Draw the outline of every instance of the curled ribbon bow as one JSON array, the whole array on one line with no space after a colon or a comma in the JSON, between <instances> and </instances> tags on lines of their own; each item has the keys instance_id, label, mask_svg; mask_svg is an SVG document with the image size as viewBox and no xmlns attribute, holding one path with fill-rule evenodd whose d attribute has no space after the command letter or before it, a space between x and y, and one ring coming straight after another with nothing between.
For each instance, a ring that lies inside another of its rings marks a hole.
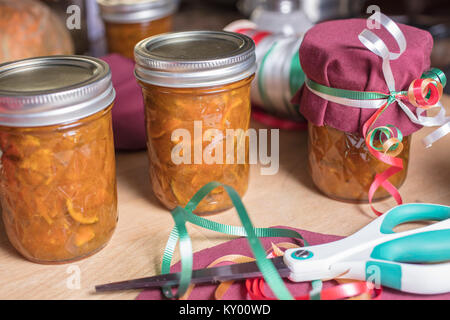
<instances>
[{"instance_id":1,"label":"curled ribbon bow","mask_svg":"<svg viewBox=\"0 0 450 320\"><path fill-rule=\"evenodd\" d=\"M435 142L450 132L450 117L446 117L444 108L439 101L443 93L443 88L446 84L446 77L441 70L434 68L424 73L421 78L412 81L407 91L397 91L394 78L389 61L399 58L406 49L406 40L400 28L389 18L378 11L368 19L373 20L384 27L393 37L396 41L400 50L398 53L390 52L383 40L368 29L363 30L358 37L362 44L374 53L382 58L382 69L389 93L353 91L328 87L317 83L307 78L305 83L309 90L318 96L332 102L352 107L378 109L363 125L362 132L369 151L375 158L391 166L381 174L377 174L369 190L368 198L373 211L378 215L383 214L372 207L372 199L378 188L383 187L392 195L398 204L402 204L402 199L398 191L388 180L393 175L403 169L403 160L395 157L403 151L402 132L392 125L374 127L375 123L382 113L392 104L396 102L412 122L427 127L442 126L423 139L424 144L429 147ZM431 117L424 114L431 109L439 109L438 113ZM416 107L416 114L404 103L406 100Z\"/></svg>"}]
</instances>

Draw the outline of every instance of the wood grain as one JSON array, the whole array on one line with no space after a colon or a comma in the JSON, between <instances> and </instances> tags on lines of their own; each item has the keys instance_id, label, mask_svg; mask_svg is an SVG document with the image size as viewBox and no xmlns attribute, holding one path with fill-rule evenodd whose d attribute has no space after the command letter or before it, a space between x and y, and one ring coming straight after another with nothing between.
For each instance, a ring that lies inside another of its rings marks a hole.
<instances>
[{"instance_id":1,"label":"wood grain","mask_svg":"<svg viewBox=\"0 0 450 320\"><path fill-rule=\"evenodd\" d=\"M0 299L134 299L139 291L99 294L93 292L94 285L115 281L158 274L162 254L172 223L169 212L163 208L152 194L147 174L148 166L146 152L117 153L117 169L119 204L119 222L114 236L108 245L98 253L84 260L72 264L52 266L35 264L27 261L17 254L8 241L0 224ZM324 233L346 236L366 225L375 217L368 206L343 203L326 198L315 189L307 172L306 143L307 137L305 132L280 132L280 171L274 176L261 176L258 165L252 166L249 190L243 199L255 226L264 227L283 225ZM419 140L432 130L425 128L414 134L411 152L410 168L406 182L400 190L405 202L426 202L450 205L450 136L434 144L432 148L425 149ZM231 238L192 226L188 226L195 251L216 245ZM70 276L68 267L79 267L81 278L81 289L68 289L66 284ZM210 217L215 221L238 225L239 221L233 209ZM385 210L394 205L393 199L377 203L377 208ZM450 106L450 96L444 96L443 101L444 105ZM253 127L261 127L253 123Z\"/></svg>"}]
</instances>

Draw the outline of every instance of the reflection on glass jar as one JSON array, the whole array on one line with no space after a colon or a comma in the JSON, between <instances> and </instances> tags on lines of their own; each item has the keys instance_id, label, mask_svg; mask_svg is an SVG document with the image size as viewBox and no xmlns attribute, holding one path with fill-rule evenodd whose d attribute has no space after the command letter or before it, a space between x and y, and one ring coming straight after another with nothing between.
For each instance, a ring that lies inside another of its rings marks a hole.
<instances>
[{"instance_id":1,"label":"reflection on glass jar","mask_svg":"<svg viewBox=\"0 0 450 320\"><path fill-rule=\"evenodd\" d=\"M143 91L145 106L151 181L154 193L167 208L172 209L178 205L184 206L202 186L212 181L218 181L234 187L241 196L246 192L248 184L249 168L248 159L243 163L230 163L226 160L225 151L221 162L208 163L204 156L208 153L208 147L218 136L207 137L209 129L214 129L221 134L220 141L227 135L226 129L241 129L244 133L248 129L250 120L250 87L255 68L254 46L252 41L246 36L225 32L184 32L151 38L143 41L136 46L136 74ZM217 188L197 206L196 213L210 213L225 210L233 205L223 188ZM179 137L175 135L177 129L185 131L189 140L187 145L192 147L188 163L175 163L172 158L176 146L181 142ZM234 154L242 141L235 136L232 141ZM195 159L194 150L200 144L202 159ZM201 123L202 134L196 133L196 124ZM154 65L165 71L157 72L149 67ZM245 142L245 155L248 156L248 142ZM223 147L229 141L221 143Z\"/></svg>"},{"instance_id":2,"label":"reflection on glass jar","mask_svg":"<svg viewBox=\"0 0 450 320\"><path fill-rule=\"evenodd\" d=\"M344 201L355 202L368 202L368 192L376 174L381 173L389 168L388 165L374 158L369 152L365 144L364 138L359 133L346 133L327 126L317 126L309 123L308 128L309 137L308 146L309 169L314 183L319 190L331 198ZM406 178L409 160L409 154L411 142L411 136L406 136L403 141L404 150L397 156L403 160L404 168L402 171L392 176L389 180L397 189L402 185ZM384 188L379 188L374 195L374 200L380 200L389 196L389 194Z\"/></svg>"},{"instance_id":3,"label":"reflection on glass jar","mask_svg":"<svg viewBox=\"0 0 450 320\"><path fill-rule=\"evenodd\" d=\"M141 40L151 36L171 31L172 27L172 17L178 6L178 0L134 0L130 1L120 0L97 0L101 10L101 14L105 24L105 28L109 52L120 54L131 59L134 59L134 47Z\"/></svg>"},{"instance_id":4,"label":"reflection on glass jar","mask_svg":"<svg viewBox=\"0 0 450 320\"><path fill-rule=\"evenodd\" d=\"M38 58L5 65L0 68L0 82L2 86L0 93L0 143L1 157L0 180L2 212L5 228L11 244L27 259L40 263L60 263L72 261L91 255L102 248L112 236L117 222L117 203L114 148L111 111L114 94L111 84L109 67L103 61L87 57L61 56L53 58ZM65 72L65 79L58 77L61 72Z\"/></svg>"}]
</instances>

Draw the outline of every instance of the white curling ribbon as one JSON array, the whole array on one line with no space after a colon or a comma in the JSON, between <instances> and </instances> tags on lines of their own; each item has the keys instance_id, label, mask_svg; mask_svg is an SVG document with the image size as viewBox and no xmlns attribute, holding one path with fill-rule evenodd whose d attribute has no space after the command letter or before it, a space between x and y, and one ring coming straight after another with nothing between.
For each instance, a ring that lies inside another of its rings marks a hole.
<instances>
[{"instance_id":1,"label":"white curling ribbon","mask_svg":"<svg viewBox=\"0 0 450 320\"><path fill-rule=\"evenodd\" d=\"M386 83L391 92L396 91L395 84L395 80L393 76L390 64L390 60L394 60L400 57L406 49L406 40L402 32L395 22L382 13L374 13L369 19L380 23L393 37L396 41L400 50L399 53L393 53L389 51L384 41L368 29L363 30L358 37L361 42L371 51L381 57L383 60L382 68ZM400 98L396 97L395 100L401 108L413 123L427 127L438 126L442 126L427 136L422 141L426 147L430 147L435 142L450 132L450 117L445 117L445 111L441 103L438 102L433 108L440 109L436 116L430 117L421 115L427 111L420 108L416 108L416 115L406 106Z\"/></svg>"},{"instance_id":2,"label":"white curling ribbon","mask_svg":"<svg viewBox=\"0 0 450 320\"><path fill-rule=\"evenodd\" d=\"M362 44L372 52L382 58L382 70L388 88L391 92L395 92L395 81L390 64L390 60L394 60L400 57L406 49L407 44L404 36L397 24L388 17L380 12L377 12L367 19L377 21L381 25L390 33L397 43L400 50L397 54L389 51L384 41L368 29L363 30L358 37ZM435 142L450 133L450 117L446 117L445 110L440 102L427 110L436 109L440 110L435 116L431 117L422 115L428 111L421 108L416 108L416 114L407 107L400 98L395 97L395 100L411 121L416 124L426 127L430 127L441 126L422 140L426 147L430 147ZM334 96L319 92L311 88L305 81L305 83L309 90L318 96L326 100L343 105L360 108L377 109L386 103L387 99L363 100L356 100Z\"/></svg>"}]
</instances>

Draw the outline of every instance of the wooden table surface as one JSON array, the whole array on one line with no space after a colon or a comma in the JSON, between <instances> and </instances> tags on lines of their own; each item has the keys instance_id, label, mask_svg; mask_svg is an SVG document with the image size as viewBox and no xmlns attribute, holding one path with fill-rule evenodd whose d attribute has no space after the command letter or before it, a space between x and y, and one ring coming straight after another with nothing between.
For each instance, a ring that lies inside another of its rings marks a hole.
<instances>
[{"instance_id":1,"label":"wooden table surface","mask_svg":"<svg viewBox=\"0 0 450 320\"><path fill-rule=\"evenodd\" d=\"M153 275L158 273L163 250L173 223L169 212L161 207L152 193L147 173L148 164L145 152L117 153L117 166L119 213L119 222L111 242L98 253L84 260L71 264L53 266L36 264L26 261L12 248L5 235L3 225L0 226L0 299L134 299L139 291L99 294L92 292L95 285L109 282ZM307 137L305 132L286 132L280 131L280 171L274 176L260 176L258 165L252 166L249 189L243 200L256 227L267 227L277 225L285 225L317 232L347 236L360 229L375 218L368 205L358 205L343 203L326 198L315 189L307 172ZM414 202L425 202L450 205L450 136L435 143L432 148L425 149L419 140L432 130L426 127L414 135L411 153L410 168L406 182L400 190L405 203ZM190 225L188 229L193 241L194 251L214 246L231 238ZM209 217L213 220L224 223L240 225L235 211L231 210ZM74 288L68 285L79 270L81 288ZM379 209L387 209L394 205L392 198L376 204ZM450 106L450 96L445 96L442 100L445 106Z\"/></svg>"}]
</instances>

